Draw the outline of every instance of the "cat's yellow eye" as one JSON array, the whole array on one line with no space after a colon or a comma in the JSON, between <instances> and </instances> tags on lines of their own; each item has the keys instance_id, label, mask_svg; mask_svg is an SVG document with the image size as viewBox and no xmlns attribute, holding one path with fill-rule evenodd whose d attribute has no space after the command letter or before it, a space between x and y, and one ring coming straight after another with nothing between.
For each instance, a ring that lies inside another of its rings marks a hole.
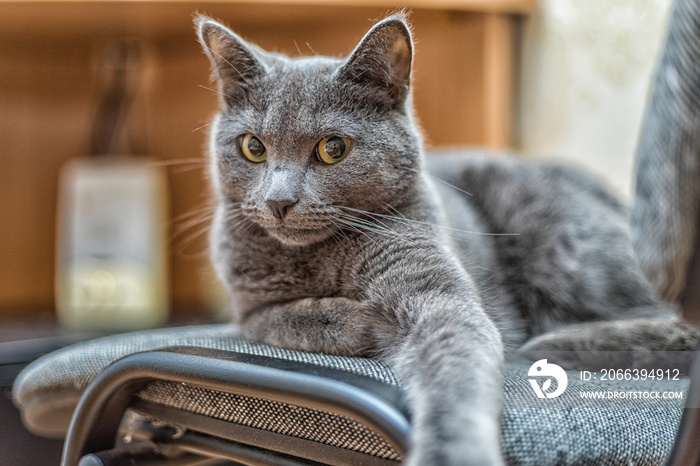
<instances>
[{"instance_id":1,"label":"cat's yellow eye","mask_svg":"<svg viewBox=\"0 0 700 466\"><path fill-rule=\"evenodd\" d=\"M348 153L350 149L350 141L346 138L336 136L333 136L322 139L318 144L316 148L316 153L318 160L327 164L333 164L338 162L344 158Z\"/></svg>"},{"instance_id":2,"label":"cat's yellow eye","mask_svg":"<svg viewBox=\"0 0 700 466\"><path fill-rule=\"evenodd\" d=\"M267 152L265 147L261 141L255 136L251 134L246 134L241 141L241 150L244 156L249 160L257 163L265 161L267 157Z\"/></svg>"}]
</instances>

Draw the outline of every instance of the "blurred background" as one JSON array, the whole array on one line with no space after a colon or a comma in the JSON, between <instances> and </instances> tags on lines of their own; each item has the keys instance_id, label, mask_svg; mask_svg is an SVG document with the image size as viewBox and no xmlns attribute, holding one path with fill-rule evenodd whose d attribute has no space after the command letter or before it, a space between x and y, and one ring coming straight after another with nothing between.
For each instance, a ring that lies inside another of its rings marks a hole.
<instances>
[{"instance_id":1,"label":"blurred background","mask_svg":"<svg viewBox=\"0 0 700 466\"><path fill-rule=\"evenodd\" d=\"M206 248L209 197L203 156L208 122L218 107L208 63L195 38L191 15L197 11L221 20L245 38L265 48L295 55L346 55L375 21L401 5L410 8L416 41L413 86L415 107L429 147L464 145L515 150L523 157L556 158L580 165L603 178L608 187L629 200L632 187L633 154L670 0L419 0L402 2L357 0L203 1L0 1L0 327L0 341L63 331L61 323L74 330L91 330L89 299L115 299L121 286L149 283L138 304L146 311L157 308L156 316L142 325L219 320L225 316L222 293L209 266ZM90 215L96 193L105 198L108 211L118 213L97 226ZM116 262L120 247L127 249L135 237L144 247L130 253L137 266ZM115 205L116 192L142 189L145 197ZM97 329L114 330L141 325L132 319L116 316L117 326L95 324ZM79 255L99 250L101 266L79 263ZM96 244L94 234L104 239L110 231L121 246ZM134 161L133 171L106 170L112 162L122 168ZM60 323L55 320L57 306L66 312ZM118 314L119 306L113 303L103 308ZM128 161L103 155L129 155Z\"/></svg>"},{"instance_id":2,"label":"blurred background","mask_svg":"<svg viewBox=\"0 0 700 466\"><path fill-rule=\"evenodd\" d=\"M27 450L44 456L31 464L55 464L63 442L40 439L25 432L8 395L15 376L28 362L53 349L99 334L153 326L220 321L227 317L225 298L208 262L206 238L210 209L204 154L209 121L219 105L208 62L195 39L192 14L199 11L221 20L245 38L265 48L293 55L346 55L374 22L402 5L410 9L416 40L413 85L415 107L429 147L462 145L517 151L520 157L549 158L574 163L595 174L622 197L631 199L635 145L671 0L481 0L270 0L198 1L58 0L0 2L0 369L1 464L27 464Z\"/></svg>"}]
</instances>

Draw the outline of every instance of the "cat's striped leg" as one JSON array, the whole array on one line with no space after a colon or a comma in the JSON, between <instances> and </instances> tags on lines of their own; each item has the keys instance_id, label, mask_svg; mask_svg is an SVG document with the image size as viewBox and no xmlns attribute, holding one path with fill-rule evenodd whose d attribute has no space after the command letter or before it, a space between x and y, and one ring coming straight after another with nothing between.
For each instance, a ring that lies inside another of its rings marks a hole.
<instances>
[{"instance_id":1,"label":"cat's striped leg","mask_svg":"<svg viewBox=\"0 0 700 466\"><path fill-rule=\"evenodd\" d=\"M411 445L406 464L414 466L503 465L500 443L500 415L502 410L503 388L502 372L503 348L501 337L495 325L487 315L471 279L436 247L420 243L402 244L396 241L390 244L383 243L385 252L374 256L367 279L369 306L384 317L374 329L374 337L382 358L393 367L406 390L413 417Z\"/></svg>"}]
</instances>

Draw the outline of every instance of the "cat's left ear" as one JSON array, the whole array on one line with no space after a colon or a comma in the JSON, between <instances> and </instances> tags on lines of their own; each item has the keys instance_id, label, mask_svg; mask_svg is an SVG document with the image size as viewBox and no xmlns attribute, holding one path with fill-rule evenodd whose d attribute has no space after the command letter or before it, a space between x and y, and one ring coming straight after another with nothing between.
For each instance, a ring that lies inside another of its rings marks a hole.
<instances>
[{"instance_id":1,"label":"cat's left ear","mask_svg":"<svg viewBox=\"0 0 700 466\"><path fill-rule=\"evenodd\" d=\"M199 40L212 65L214 76L218 82L222 100L225 106L231 107L240 104L245 98L247 88L257 79L265 75L265 66L261 58L262 50L247 42L221 24L205 16L199 16L194 19Z\"/></svg>"},{"instance_id":2,"label":"cat's left ear","mask_svg":"<svg viewBox=\"0 0 700 466\"><path fill-rule=\"evenodd\" d=\"M398 104L404 101L409 91L413 46L410 30L403 14L397 14L389 17L379 22L368 32L338 72L339 77L367 85L371 88L377 90L394 105Z\"/></svg>"}]
</instances>

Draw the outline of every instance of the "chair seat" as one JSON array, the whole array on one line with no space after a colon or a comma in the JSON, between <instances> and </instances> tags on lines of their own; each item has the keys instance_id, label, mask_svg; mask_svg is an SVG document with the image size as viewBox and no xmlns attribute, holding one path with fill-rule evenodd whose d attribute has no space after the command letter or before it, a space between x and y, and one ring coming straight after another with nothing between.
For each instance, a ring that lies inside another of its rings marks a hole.
<instances>
[{"instance_id":1,"label":"chair seat","mask_svg":"<svg viewBox=\"0 0 700 466\"><path fill-rule=\"evenodd\" d=\"M670 382L657 380L618 381L582 380L578 371L568 371L568 388L556 399L538 399L527 379L531 361L511 359L504 368L504 411L502 421L502 443L508 464L537 465L592 464L662 464L673 444L689 385L688 379ZM54 436L65 434L69 423L69 416L83 391L112 362L130 354L176 346L207 348L333 369L375 381L400 392L400 383L392 370L383 363L370 359L331 356L286 350L242 340L237 327L230 325L211 325L145 331L106 337L64 348L35 361L20 374L13 387L13 400L22 412L25 425L35 433ZM401 460L401 454L364 426L344 417L317 410L204 388L196 385L154 380L145 385L137 394L132 413L178 424L185 418L199 426L200 431L220 432L225 424L231 426L231 432L254 440L255 433L265 432L281 442L285 438L300 439L295 448L306 442L316 443L325 447L358 452L370 457L393 462ZM675 391L684 393L682 398L657 398L597 399L581 398L581 392L608 392L613 390L617 392Z\"/></svg>"}]
</instances>

